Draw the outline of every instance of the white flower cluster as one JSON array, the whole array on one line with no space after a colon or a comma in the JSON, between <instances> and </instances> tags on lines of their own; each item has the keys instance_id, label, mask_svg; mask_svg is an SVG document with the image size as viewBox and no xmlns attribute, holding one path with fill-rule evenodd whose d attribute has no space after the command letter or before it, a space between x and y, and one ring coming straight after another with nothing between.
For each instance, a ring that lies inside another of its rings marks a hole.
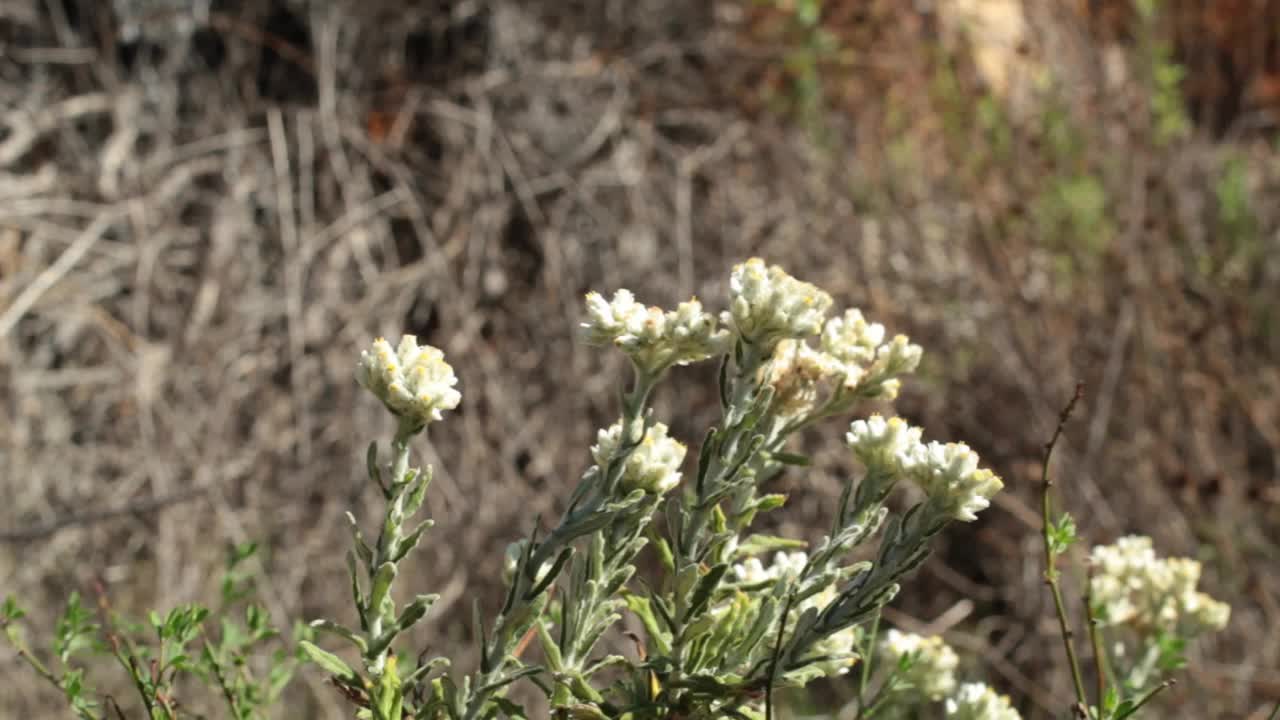
<instances>
[{"instance_id":1,"label":"white flower cluster","mask_svg":"<svg viewBox=\"0 0 1280 720\"><path fill-rule=\"evenodd\" d=\"M858 310L852 308L842 317L828 320L817 348L803 339L785 338L777 343L770 363L762 369L762 381L774 387L776 411L785 418L806 414L816 406L820 394L825 389L835 398L846 402L859 397L895 399L901 384L898 376L913 371L919 364L921 349L900 335L883 344L884 328L878 324L867 324Z\"/></svg>"},{"instance_id":2,"label":"white flower cluster","mask_svg":"<svg viewBox=\"0 0 1280 720\"><path fill-rule=\"evenodd\" d=\"M1003 488L1003 483L991 470L979 468L979 456L964 443L921 442L921 429L911 427L899 418L885 419L877 414L865 420L853 421L845 439L857 458L870 470L892 473L910 478L948 515L957 520L972 521L977 519L977 512L989 507L991 498Z\"/></svg>"},{"instance_id":3,"label":"white flower cluster","mask_svg":"<svg viewBox=\"0 0 1280 720\"><path fill-rule=\"evenodd\" d=\"M1012 706L1008 697L999 694L983 683L964 683L954 695L945 701L945 717L957 720L1021 720L1021 716Z\"/></svg>"},{"instance_id":4,"label":"white flower cluster","mask_svg":"<svg viewBox=\"0 0 1280 720\"><path fill-rule=\"evenodd\" d=\"M879 414L873 414L869 418L852 421L845 440L857 459L870 469L874 468L894 472L898 472L902 462L901 458L909 454L921 445L922 429L913 427L897 416L887 420Z\"/></svg>"},{"instance_id":5,"label":"white flower cluster","mask_svg":"<svg viewBox=\"0 0 1280 720\"><path fill-rule=\"evenodd\" d=\"M1222 630L1230 617L1230 606L1196 590L1201 574L1201 563L1189 558L1161 558L1156 555L1151 538L1144 536L1125 536L1113 544L1094 547L1090 558L1093 567L1092 592L1094 605L1100 609L1100 620L1110 625L1131 624L1142 630L1177 630L1196 633L1206 630Z\"/></svg>"},{"instance_id":6,"label":"white flower cluster","mask_svg":"<svg viewBox=\"0 0 1280 720\"><path fill-rule=\"evenodd\" d=\"M652 374L659 373L673 365L684 365L723 353L728 349L731 338L729 332L717 328L716 318L703 310L700 302L694 299L680 304L675 311L664 311L657 307L647 307L637 302L630 291L623 289L615 292L611 302L595 291L586 295L587 320L581 324L584 340L593 345L615 345L629 355L639 368Z\"/></svg>"},{"instance_id":7,"label":"white flower cluster","mask_svg":"<svg viewBox=\"0 0 1280 720\"><path fill-rule=\"evenodd\" d=\"M738 582L750 585L786 578L791 579L798 578L808 561L807 553L800 551L789 553L780 551L775 554L773 563L767 569L757 557L751 557L734 565L733 572Z\"/></svg>"},{"instance_id":8,"label":"white flower cluster","mask_svg":"<svg viewBox=\"0 0 1280 720\"><path fill-rule=\"evenodd\" d=\"M675 487L680 481L681 475L679 468L686 454L685 445L668 436L668 427L661 423L654 423L647 431L639 444L627 459L621 478L620 485L625 492L640 489L651 494L663 494ZM624 443L623 428L620 421L598 433L597 444L590 448L594 459L599 468L605 468Z\"/></svg>"},{"instance_id":9,"label":"white flower cluster","mask_svg":"<svg viewBox=\"0 0 1280 720\"><path fill-rule=\"evenodd\" d=\"M777 266L768 267L761 258L753 258L735 266L730 277L730 309L722 314L722 322L731 327L744 341L770 349L781 339L806 337L819 333L826 315L832 303L831 296L814 285L796 279Z\"/></svg>"},{"instance_id":10,"label":"white flower cluster","mask_svg":"<svg viewBox=\"0 0 1280 720\"><path fill-rule=\"evenodd\" d=\"M848 309L843 316L829 319L823 328L820 343L821 350L831 359L847 390L859 389L866 396L892 399L896 397L901 384L898 376L912 372L918 367L922 354L920 346L911 344L905 335L897 335L886 344L884 340L886 333L884 326L878 323L868 323L859 309Z\"/></svg>"},{"instance_id":11,"label":"white flower cluster","mask_svg":"<svg viewBox=\"0 0 1280 720\"><path fill-rule=\"evenodd\" d=\"M926 637L916 634L902 632L891 628L879 644L880 657L890 666L897 666L904 657L911 656L912 660L908 670L899 676L900 680L910 683L915 693L932 701L939 701L956 689L955 671L959 663L959 658L952 648L939 636Z\"/></svg>"},{"instance_id":12,"label":"white flower cluster","mask_svg":"<svg viewBox=\"0 0 1280 720\"><path fill-rule=\"evenodd\" d=\"M384 338L377 339L370 350L363 351L356 370L356 378L359 384L377 396L392 412L419 428L429 422L441 419L441 410L453 410L458 406L461 396L455 388L457 379L451 366L444 361L442 351L429 345L419 346L414 335L404 335L395 350Z\"/></svg>"},{"instance_id":13,"label":"white flower cluster","mask_svg":"<svg viewBox=\"0 0 1280 720\"><path fill-rule=\"evenodd\" d=\"M990 470L978 467L980 457L964 443L945 443L931 442L926 445L918 445L902 456L902 469L934 500L939 502L954 519L969 522L977 519L976 513L989 507L991 498L1004 487L1001 479Z\"/></svg>"},{"instance_id":14,"label":"white flower cluster","mask_svg":"<svg viewBox=\"0 0 1280 720\"><path fill-rule=\"evenodd\" d=\"M741 584L754 585L777 580L798 578L809 560L807 553L800 551L788 553L779 551L774 556L772 564L767 567L756 557L751 557L733 566L734 577ZM850 627L824 639L811 648L811 654L833 656L839 659L820 661L817 665L826 676L844 675L857 663L857 657L852 654L856 649L860 628ZM797 616L810 608L822 608L834 600L836 595L834 586L830 586L804 600L793 611Z\"/></svg>"}]
</instances>

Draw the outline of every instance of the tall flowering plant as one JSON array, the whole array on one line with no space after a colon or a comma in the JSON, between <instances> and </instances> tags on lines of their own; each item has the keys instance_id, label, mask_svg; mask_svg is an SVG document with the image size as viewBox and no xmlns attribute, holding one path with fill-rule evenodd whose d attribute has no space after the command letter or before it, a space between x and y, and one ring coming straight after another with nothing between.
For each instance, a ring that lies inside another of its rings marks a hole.
<instances>
[{"instance_id":1,"label":"tall flowering plant","mask_svg":"<svg viewBox=\"0 0 1280 720\"><path fill-rule=\"evenodd\" d=\"M820 289L754 258L733 268L727 309L717 316L692 299L669 311L643 305L629 291L588 295L581 336L589 344L614 347L629 357L632 373L617 422L599 432L587 468L556 526L515 543L508 549L506 598L496 618L476 620L481 642L479 668L467 674L434 674L446 661L423 659L411 669L396 665L395 639L422 616L433 598L422 595L398 612L391 591L398 564L429 524L402 529L420 507L430 473L409 468L409 439L460 402L453 373L437 351L406 336L395 349L381 339L361 359L356 378L400 419L390 466L380 466L370 451L370 472L387 501L386 518L374 544L355 528L348 563L359 628L322 621L313 624L354 644L362 659L357 668L312 644L304 646L371 719L525 717L506 690L523 677L543 693L557 718L757 718L769 715L773 689L848 674L877 650L872 624L907 574L925 558L930 540L952 522L973 522L1003 485L965 444L930 442L902 419L873 416L850 423L846 443L863 470L847 480L825 538L811 549L795 551L800 542L755 533L755 519L785 503L768 485L788 467L804 466L807 459L787 449L792 438L820 422L849 418L868 399L892 399L919 361L922 349L852 310L831 317L832 298ZM673 366L718 361L722 419L706 433L690 466L686 448L649 409L649 396ZM629 612L645 628L636 653L601 654L600 642ZM892 512L885 500L903 482L918 486L924 498L903 512ZM665 572L658 578L640 578L636 559L648 548ZM916 684L940 701L954 683L927 681ZM537 639L539 662L516 650L526 638ZM875 544L873 560L854 562L854 548Z\"/></svg>"}]
</instances>

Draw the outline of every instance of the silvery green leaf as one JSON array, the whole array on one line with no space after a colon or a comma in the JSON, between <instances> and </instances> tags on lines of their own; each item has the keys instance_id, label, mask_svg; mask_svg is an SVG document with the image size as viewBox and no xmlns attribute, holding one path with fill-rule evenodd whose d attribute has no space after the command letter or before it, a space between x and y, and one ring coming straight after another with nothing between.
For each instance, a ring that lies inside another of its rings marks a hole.
<instances>
[{"instance_id":1,"label":"silvery green leaf","mask_svg":"<svg viewBox=\"0 0 1280 720\"><path fill-rule=\"evenodd\" d=\"M345 680L354 681L358 679L356 674L346 663L336 656L307 641L300 641L299 645L312 661L333 675Z\"/></svg>"},{"instance_id":2,"label":"silvery green leaf","mask_svg":"<svg viewBox=\"0 0 1280 720\"><path fill-rule=\"evenodd\" d=\"M648 636L649 641L653 645L652 652L658 655L665 655L671 652L671 635L659 623L649 599L642 596L628 593L625 597L628 608L640 619Z\"/></svg>"},{"instance_id":3,"label":"silvery green leaf","mask_svg":"<svg viewBox=\"0 0 1280 720\"><path fill-rule=\"evenodd\" d=\"M384 495L384 499L390 499L389 490L383 482L377 459L378 451L376 442L372 442L369 446L366 455L366 462L368 475L378 486Z\"/></svg>"},{"instance_id":4,"label":"silvery green leaf","mask_svg":"<svg viewBox=\"0 0 1280 720\"><path fill-rule=\"evenodd\" d=\"M691 618L695 617L703 612L709 603L713 593L719 586L721 580L729 567L728 563L723 563L714 566L701 578L693 594L684 618L686 622Z\"/></svg>"},{"instance_id":5,"label":"silvery green leaf","mask_svg":"<svg viewBox=\"0 0 1280 720\"><path fill-rule=\"evenodd\" d=\"M383 603L388 596L389 591L397 573L397 566L391 562L384 562L377 569L369 596L369 610L373 612L381 612Z\"/></svg>"},{"instance_id":6,"label":"silvery green leaf","mask_svg":"<svg viewBox=\"0 0 1280 720\"><path fill-rule=\"evenodd\" d=\"M363 653L367 650L367 644L366 640L358 635L353 631L343 626L328 620L321 619L310 622L309 626L314 629L332 634L347 640L352 643Z\"/></svg>"},{"instance_id":7,"label":"silvery green leaf","mask_svg":"<svg viewBox=\"0 0 1280 720\"><path fill-rule=\"evenodd\" d=\"M777 551L783 550L804 549L808 544L802 540L762 534L753 534L740 542L735 553L735 557L748 557L756 555L762 555Z\"/></svg>"},{"instance_id":8,"label":"silvery green leaf","mask_svg":"<svg viewBox=\"0 0 1280 720\"><path fill-rule=\"evenodd\" d=\"M517 669L506 675L500 679L477 688L476 695L483 695L494 691L512 683L519 679L544 671L539 666L526 666Z\"/></svg>"},{"instance_id":9,"label":"silvery green leaf","mask_svg":"<svg viewBox=\"0 0 1280 720\"><path fill-rule=\"evenodd\" d=\"M543 650L548 667L553 672L559 672L563 667L563 658L559 646L554 640L547 629L547 623L543 622L538 622L535 626L541 647Z\"/></svg>"},{"instance_id":10,"label":"silvery green leaf","mask_svg":"<svg viewBox=\"0 0 1280 720\"><path fill-rule=\"evenodd\" d=\"M434 521L430 519L426 519L421 522L411 533L400 541L391 562L398 562L416 547L425 531L434 526Z\"/></svg>"},{"instance_id":11,"label":"silvery green leaf","mask_svg":"<svg viewBox=\"0 0 1280 720\"><path fill-rule=\"evenodd\" d=\"M405 506L405 512L407 516L412 516L420 509L425 499L427 490L433 479L433 467L427 466L425 470L418 476L417 483L412 490Z\"/></svg>"},{"instance_id":12,"label":"silvery green leaf","mask_svg":"<svg viewBox=\"0 0 1280 720\"><path fill-rule=\"evenodd\" d=\"M356 519L352 513L348 511L345 515L348 521L352 534L354 547L359 557L364 563L366 567L370 567L373 561L373 556L372 551L365 541Z\"/></svg>"},{"instance_id":13,"label":"silvery green leaf","mask_svg":"<svg viewBox=\"0 0 1280 720\"><path fill-rule=\"evenodd\" d=\"M629 665L630 661L626 657L615 654L606 656L590 666L584 671L584 675L589 676L594 674L606 668L617 665Z\"/></svg>"},{"instance_id":14,"label":"silvery green leaf","mask_svg":"<svg viewBox=\"0 0 1280 720\"><path fill-rule=\"evenodd\" d=\"M419 621L426 613L434 602L440 597L436 594L420 595L408 604L397 619L396 626L400 632L407 630Z\"/></svg>"},{"instance_id":15,"label":"silvery green leaf","mask_svg":"<svg viewBox=\"0 0 1280 720\"><path fill-rule=\"evenodd\" d=\"M759 512L767 512L784 506L787 500L787 496L783 494L768 494L760 497L755 503L754 508Z\"/></svg>"},{"instance_id":16,"label":"silvery green leaf","mask_svg":"<svg viewBox=\"0 0 1280 720\"><path fill-rule=\"evenodd\" d=\"M406 687L410 687L418 682L430 672L438 668L445 668L450 666L450 659L442 657L438 657L432 659L425 663L420 665L408 676L402 681Z\"/></svg>"},{"instance_id":17,"label":"silvery green leaf","mask_svg":"<svg viewBox=\"0 0 1280 720\"><path fill-rule=\"evenodd\" d=\"M526 597L531 599L540 595L555 581L564 565L572 555L572 547L566 547L559 555L546 575L528 594Z\"/></svg>"}]
</instances>

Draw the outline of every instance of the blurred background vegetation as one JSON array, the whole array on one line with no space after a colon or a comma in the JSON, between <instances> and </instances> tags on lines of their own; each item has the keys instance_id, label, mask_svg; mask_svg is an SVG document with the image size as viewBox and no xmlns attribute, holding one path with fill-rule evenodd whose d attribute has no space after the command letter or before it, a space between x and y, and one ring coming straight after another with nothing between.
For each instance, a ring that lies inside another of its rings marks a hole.
<instances>
[{"instance_id":1,"label":"blurred background vegetation","mask_svg":"<svg viewBox=\"0 0 1280 720\"><path fill-rule=\"evenodd\" d=\"M355 355L374 335L407 332L443 349L461 376L464 406L417 448L438 468L429 507L438 524L405 587L443 595L419 642L472 663L471 602L495 609L502 547L560 511L597 428L615 419L622 361L574 342L583 292L624 287L667 306L695 293L713 307L724 296L729 264L755 254L780 264L926 347L926 362L896 407L932 437L968 440L1009 486L981 522L951 532L887 617L903 629L940 632L1030 717L1043 717L1071 694L1037 557L1036 469L1041 446L1077 380L1088 388L1057 463L1064 499L1092 543L1146 532L1164 552L1202 559L1207 591L1235 606L1230 629L1201 643L1158 717L1259 718L1280 698L1280 11L1280 0L377 0L5 0L0 9L0 593L17 592L47 628L69 592L102 583L114 606L139 612L215 595L227 546L258 540L257 586L277 622L331 615L348 620L341 511L376 512L362 472L365 443L391 427L351 381ZM849 462L834 426L807 441L816 469L779 482L791 497L782 530L814 538ZM659 397L658 410L686 440L716 412L709 371L693 368ZM61 717L50 693L0 650L0 717ZM343 717L343 699L305 671L281 717ZM837 684L816 689L802 704L831 708L846 692Z\"/></svg>"}]
</instances>

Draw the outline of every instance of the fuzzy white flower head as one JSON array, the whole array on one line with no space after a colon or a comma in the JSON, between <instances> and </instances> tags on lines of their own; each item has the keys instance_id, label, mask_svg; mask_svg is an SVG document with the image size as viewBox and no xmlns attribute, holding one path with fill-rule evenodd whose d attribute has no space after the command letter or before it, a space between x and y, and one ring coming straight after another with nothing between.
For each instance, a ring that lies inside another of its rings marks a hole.
<instances>
[{"instance_id":1,"label":"fuzzy white flower head","mask_svg":"<svg viewBox=\"0 0 1280 720\"><path fill-rule=\"evenodd\" d=\"M978 468L979 456L963 443L947 443L929 442L899 456L902 468L946 514L955 519L968 522L978 519L976 513L990 506L990 498L1003 488L1002 480L990 470Z\"/></svg>"},{"instance_id":2,"label":"fuzzy white flower head","mask_svg":"<svg viewBox=\"0 0 1280 720\"><path fill-rule=\"evenodd\" d=\"M945 701L945 716L954 720L1021 720L1021 716L1012 706L1008 697L999 694L983 683L964 683L954 695Z\"/></svg>"},{"instance_id":3,"label":"fuzzy white flower head","mask_svg":"<svg viewBox=\"0 0 1280 720\"><path fill-rule=\"evenodd\" d=\"M1093 573L1091 589L1094 604L1102 622L1111 625L1130 624L1140 631L1181 631L1194 634L1208 630L1222 630L1229 620L1231 607L1197 590L1201 572L1201 563L1189 558L1159 558L1155 552L1151 538L1144 536L1125 536L1110 545L1095 546L1090 554Z\"/></svg>"},{"instance_id":4,"label":"fuzzy white flower head","mask_svg":"<svg viewBox=\"0 0 1280 720\"><path fill-rule=\"evenodd\" d=\"M898 335L885 344L885 327L878 323L868 323L859 309L849 309L841 316L827 320L822 332L821 350L831 357L844 377L844 386L851 390L856 388L866 396L890 399L896 397L901 382L896 377L916 370L923 352L919 346L910 343L906 336Z\"/></svg>"},{"instance_id":5,"label":"fuzzy white flower head","mask_svg":"<svg viewBox=\"0 0 1280 720\"><path fill-rule=\"evenodd\" d=\"M797 551L790 553L780 551L775 554L772 564L767 569L757 557L751 557L733 566L734 575L738 582L752 585L782 579L793 579L799 577L808 561L808 554L802 551Z\"/></svg>"},{"instance_id":6,"label":"fuzzy white flower head","mask_svg":"<svg viewBox=\"0 0 1280 720\"><path fill-rule=\"evenodd\" d=\"M912 685L915 692L933 701L939 701L956 689L955 672L960 661L953 649L937 636L927 637L890 629L880 643L879 653L889 666L896 666L904 657L912 656L910 667L901 677Z\"/></svg>"},{"instance_id":7,"label":"fuzzy white flower head","mask_svg":"<svg viewBox=\"0 0 1280 720\"><path fill-rule=\"evenodd\" d=\"M846 442L860 462L870 470L894 472L898 471L901 456L914 454L921 443L922 429L913 427L897 416L887 420L879 414L874 414L865 420L856 420L851 423L850 430L846 435Z\"/></svg>"},{"instance_id":8,"label":"fuzzy white flower head","mask_svg":"<svg viewBox=\"0 0 1280 720\"><path fill-rule=\"evenodd\" d=\"M715 317L704 311L696 298L680 304L675 311L666 312L656 307L647 307L637 302L630 291L622 289L615 292L611 302L598 293L592 292L586 295L587 320L581 324L583 339L592 345L615 345L628 355L642 370L654 374L659 373L673 365L684 365L726 352L731 337L726 330L718 329Z\"/></svg>"},{"instance_id":9,"label":"fuzzy white flower head","mask_svg":"<svg viewBox=\"0 0 1280 720\"><path fill-rule=\"evenodd\" d=\"M878 323L868 323L859 309L848 309L842 316L830 318L826 322L822 331L821 346L823 350L845 362L861 367L865 367L875 360L877 348L882 344L886 333L884 326Z\"/></svg>"},{"instance_id":10,"label":"fuzzy white flower head","mask_svg":"<svg viewBox=\"0 0 1280 720\"><path fill-rule=\"evenodd\" d=\"M428 345L418 345L415 335L404 335L395 350L384 338L377 339L370 350L363 351L356 370L357 382L376 396L394 413L413 426L420 428L429 422L441 419L441 410L453 410L458 406L461 396L455 388L457 379L451 366L445 362L441 350Z\"/></svg>"},{"instance_id":11,"label":"fuzzy white flower head","mask_svg":"<svg viewBox=\"0 0 1280 720\"><path fill-rule=\"evenodd\" d=\"M754 258L735 266L730 277L730 309L722 314L722 321L746 342L759 345L770 351L777 341L786 338L803 338L820 332L824 318L832 303L831 296L814 285L796 279L777 266L767 267L762 259Z\"/></svg>"},{"instance_id":12,"label":"fuzzy white flower head","mask_svg":"<svg viewBox=\"0 0 1280 720\"><path fill-rule=\"evenodd\" d=\"M668 436L668 427L660 422L649 427L642 440L627 459L620 481L621 487L625 492L640 489L651 494L662 494L672 489L679 483L681 475L679 468L686 454L685 445ZM593 457L599 467L604 468L617 453L624 443L622 424L620 420L607 429L599 431L596 445L591 448Z\"/></svg>"}]
</instances>

